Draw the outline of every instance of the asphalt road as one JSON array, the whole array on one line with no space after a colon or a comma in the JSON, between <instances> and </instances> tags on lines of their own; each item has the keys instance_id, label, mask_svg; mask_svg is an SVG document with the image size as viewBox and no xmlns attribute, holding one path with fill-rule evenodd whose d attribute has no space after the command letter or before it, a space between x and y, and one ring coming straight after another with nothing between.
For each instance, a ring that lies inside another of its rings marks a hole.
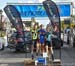
<instances>
[{"instance_id":1,"label":"asphalt road","mask_svg":"<svg viewBox=\"0 0 75 66\"><path fill-rule=\"evenodd\" d=\"M69 45L65 45L62 49L61 59L62 63L63 66L75 66L75 47L74 49L71 45L67 46Z\"/></svg>"},{"instance_id":2,"label":"asphalt road","mask_svg":"<svg viewBox=\"0 0 75 66\"><path fill-rule=\"evenodd\" d=\"M7 48L3 51L0 51L0 66L24 66L23 61L27 58L31 58L31 54L29 52L28 54L22 53L17 53L13 51L15 50L11 50ZM61 58L62 66L75 66L75 48L74 48L70 45L64 44L64 45L61 50ZM59 54L60 50L54 50L54 56L56 59L60 59L60 56L59 58L60 54L60 52Z\"/></svg>"},{"instance_id":3,"label":"asphalt road","mask_svg":"<svg viewBox=\"0 0 75 66\"><path fill-rule=\"evenodd\" d=\"M10 63L6 63L4 64L0 64L0 66L24 66L24 64L22 63L14 63L8 64Z\"/></svg>"}]
</instances>

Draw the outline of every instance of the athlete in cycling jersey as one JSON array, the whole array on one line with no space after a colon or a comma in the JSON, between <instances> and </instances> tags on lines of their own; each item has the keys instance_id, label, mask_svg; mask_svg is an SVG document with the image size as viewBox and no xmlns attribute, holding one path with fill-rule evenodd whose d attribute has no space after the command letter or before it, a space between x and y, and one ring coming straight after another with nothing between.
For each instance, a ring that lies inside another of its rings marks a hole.
<instances>
[{"instance_id":1,"label":"athlete in cycling jersey","mask_svg":"<svg viewBox=\"0 0 75 66\"><path fill-rule=\"evenodd\" d=\"M44 47L45 37L45 30L43 29L43 25L40 25L40 28L38 32L39 32L39 39L40 45L40 49L41 55L44 51Z\"/></svg>"}]
</instances>

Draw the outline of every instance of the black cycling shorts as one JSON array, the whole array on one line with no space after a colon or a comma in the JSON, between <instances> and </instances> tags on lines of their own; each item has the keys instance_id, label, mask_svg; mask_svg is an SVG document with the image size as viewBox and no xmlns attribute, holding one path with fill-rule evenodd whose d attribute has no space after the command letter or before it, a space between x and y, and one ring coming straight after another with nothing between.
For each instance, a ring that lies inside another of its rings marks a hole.
<instances>
[{"instance_id":1,"label":"black cycling shorts","mask_svg":"<svg viewBox=\"0 0 75 66\"><path fill-rule=\"evenodd\" d=\"M48 44L48 47L51 47L51 42L50 41L46 41L45 45L47 46Z\"/></svg>"},{"instance_id":2,"label":"black cycling shorts","mask_svg":"<svg viewBox=\"0 0 75 66\"><path fill-rule=\"evenodd\" d=\"M32 40L32 45L36 45L37 44L37 40L35 39L36 40Z\"/></svg>"}]
</instances>

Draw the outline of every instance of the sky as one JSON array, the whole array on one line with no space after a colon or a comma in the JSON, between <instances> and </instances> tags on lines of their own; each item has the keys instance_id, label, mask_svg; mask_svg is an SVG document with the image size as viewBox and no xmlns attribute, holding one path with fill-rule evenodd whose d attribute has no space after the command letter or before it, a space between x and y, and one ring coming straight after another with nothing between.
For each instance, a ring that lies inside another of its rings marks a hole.
<instances>
[{"instance_id":1,"label":"sky","mask_svg":"<svg viewBox=\"0 0 75 66\"><path fill-rule=\"evenodd\" d=\"M0 0L0 9L2 9L3 11L3 9L7 4L8 3L41 3L45 0ZM74 2L75 0L52 0L55 2L69 2L73 1L74 5L75 3ZM4 12L3 13L4 15Z\"/></svg>"},{"instance_id":2,"label":"sky","mask_svg":"<svg viewBox=\"0 0 75 66\"><path fill-rule=\"evenodd\" d=\"M0 9L2 9L3 11L3 9L7 4L8 3L41 3L46 0L0 0ZM73 3L75 7L75 0L53 0L51 1L58 2L73 2ZM3 14L4 15L5 15L4 11Z\"/></svg>"},{"instance_id":3,"label":"sky","mask_svg":"<svg viewBox=\"0 0 75 66\"><path fill-rule=\"evenodd\" d=\"M0 9L2 9L3 11L3 9L7 4L8 3L41 3L45 0L0 0ZM75 0L52 0L55 2L69 2L73 1L74 5L75 3L74 2Z\"/></svg>"},{"instance_id":4,"label":"sky","mask_svg":"<svg viewBox=\"0 0 75 66\"><path fill-rule=\"evenodd\" d=\"M3 9L7 4L8 3L41 3L45 0L0 0L0 9L2 9L3 11ZM75 0L52 0L55 2L73 2L75 6ZM48 20L44 21L40 21L41 22L47 23L47 21L49 22L49 20ZM4 11L3 14L4 15L5 15ZM39 22L39 20L37 20L38 22Z\"/></svg>"},{"instance_id":5,"label":"sky","mask_svg":"<svg viewBox=\"0 0 75 66\"><path fill-rule=\"evenodd\" d=\"M37 3L35 2L40 3L44 1L45 0L0 0L0 9L3 9L7 3ZM73 1L75 0L73 0L54 0L52 1L59 2L65 2L70 1L68 2Z\"/></svg>"}]
</instances>

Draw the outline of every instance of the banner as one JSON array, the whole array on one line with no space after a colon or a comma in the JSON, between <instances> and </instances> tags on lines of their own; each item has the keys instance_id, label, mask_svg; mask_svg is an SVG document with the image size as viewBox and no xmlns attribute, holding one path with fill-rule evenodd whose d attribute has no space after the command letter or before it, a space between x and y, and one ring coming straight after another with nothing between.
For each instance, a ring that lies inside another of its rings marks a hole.
<instances>
[{"instance_id":1,"label":"banner","mask_svg":"<svg viewBox=\"0 0 75 66\"><path fill-rule=\"evenodd\" d=\"M14 27L16 28L17 32L17 36L16 37L18 41L19 38L22 39L23 42L24 40L24 35L23 26L20 14L16 8L12 5L7 5L4 9L4 10L6 14L13 26Z\"/></svg>"},{"instance_id":2,"label":"banner","mask_svg":"<svg viewBox=\"0 0 75 66\"><path fill-rule=\"evenodd\" d=\"M35 4L31 5L33 4L27 5L28 4L21 5L17 4L19 5L14 5L20 13L21 17L24 18L31 17L29 18L34 17L48 17L42 4ZM70 15L70 4L58 4L57 6L59 10L60 16L63 17L69 17Z\"/></svg>"},{"instance_id":3,"label":"banner","mask_svg":"<svg viewBox=\"0 0 75 66\"><path fill-rule=\"evenodd\" d=\"M44 0L43 5L44 7L50 21L51 22L51 26L48 26L51 27L52 26L53 29L51 31L53 32L54 30L54 34L55 32L57 36L60 40L61 38L61 23L60 25L61 21L60 23L60 17L59 10L57 6L53 1L49 0L45 1Z\"/></svg>"}]
</instances>

